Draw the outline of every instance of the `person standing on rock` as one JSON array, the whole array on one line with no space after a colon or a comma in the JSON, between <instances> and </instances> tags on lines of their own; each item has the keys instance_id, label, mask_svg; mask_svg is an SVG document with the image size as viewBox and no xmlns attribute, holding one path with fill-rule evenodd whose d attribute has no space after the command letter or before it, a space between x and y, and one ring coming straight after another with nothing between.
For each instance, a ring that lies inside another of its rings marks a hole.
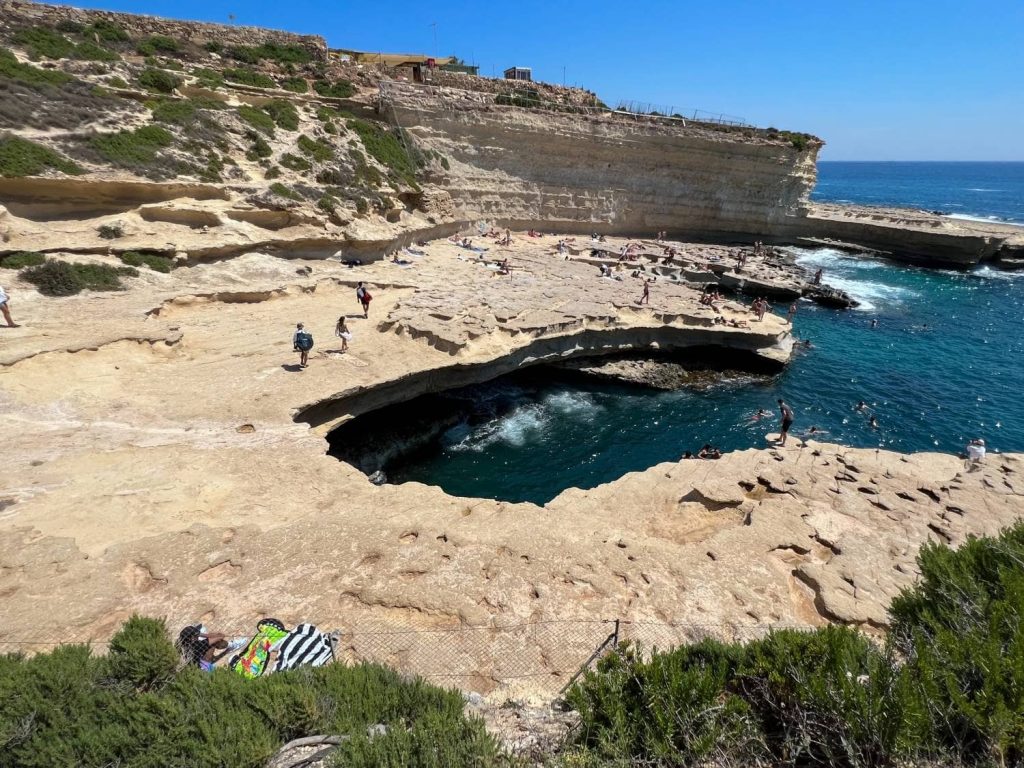
<instances>
[{"instance_id":1,"label":"person standing on rock","mask_svg":"<svg viewBox=\"0 0 1024 768\"><path fill-rule=\"evenodd\" d=\"M641 305L645 303L649 305L650 291L650 280L645 278L643 285L643 292L641 297L637 302Z\"/></svg>"},{"instance_id":2,"label":"person standing on rock","mask_svg":"<svg viewBox=\"0 0 1024 768\"><path fill-rule=\"evenodd\" d=\"M777 402L780 409L780 413L782 421L781 426L780 445L785 447L787 437L794 420L794 413L791 407L780 397Z\"/></svg>"},{"instance_id":3,"label":"person standing on rock","mask_svg":"<svg viewBox=\"0 0 1024 768\"><path fill-rule=\"evenodd\" d=\"M300 352L300 366L304 368L308 367L308 355L313 346L313 338L311 334L304 329L304 325L301 322L296 325L296 330L293 337L293 346L294 350Z\"/></svg>"},{"instance_id":4,"label":"person standing on rock","mask_svg":"<svg viewBox=\"0 0 1024 768\"><path fill-rule=\"evenodd\" d=\"M358 301L362 307L364 314L364 318L368 318L368 311L372 297L366 288L363 282L359 282L356 291L356 296Z\"/></svg>"},{"instance_id":5,"label":"person standing on rock","mask_svg":"<svg viewBox=\"0 0 1024 768\"><path fill-rule=\"evenodd\" d=\"M20 327L13 322L9 307L9 297L1 285L0 287L0 310L9 328Z\"/></svg>"},{"instance_id":6,"label":"person standing on rock","mask_svg":"<svg viewBox=\"0 0 1024 768\"><path fill-rule=\"evenodd\" d=\"M790 306L787 313L787 322L792 325L793 319L797 311L797 305L794 301Z\"/></svg>"}]
</instances>

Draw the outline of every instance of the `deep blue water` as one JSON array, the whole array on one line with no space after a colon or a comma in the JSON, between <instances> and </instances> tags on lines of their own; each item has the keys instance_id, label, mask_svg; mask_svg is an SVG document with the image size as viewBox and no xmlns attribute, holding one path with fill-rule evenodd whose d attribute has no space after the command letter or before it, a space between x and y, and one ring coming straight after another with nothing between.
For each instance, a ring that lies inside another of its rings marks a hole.
<instances>
[{"instance_id":1,"label":"deep blue water","mask_svg":"<svg viewBox=\"0 0 1024 768\"><path fill-rule=\"evenodd\" d=\"M820 201L847 202L869 205L912 207L957 216L1024 224L1024 162L855 162L823 161L818 164L818 183L811 199Z\"/></svg>"},{"instance_id":2,"label":"deep blue water","mask_svg":"<svg viewBox=\"0 0 1024 768\"><path fill-rule=\"evenodd\" d=\"M796 357L784 372L770 379L740 378L700 390L657 392L606 384L491 384L472 392L482 411L494 411L494 418L453 426L435 447L404 466L388 468L392 481L416 480L439 485L452 494L544 503L569 486L590 487L696 450L707 441L727 450L766 446L765 434L778 430L778 419L755 421L751 417L761 408L774 411L776 397L785 397L796 410L795 435L815 426L826 432L821 439L857 446L881 446L897 450L959 452L970 437L983 436L991 450L1024 451L1024 363L1024 277L983 267L973 272L929 271L823 249L796 252L809 269L824 268L826 280L864 302L858 310L836 312L801 301L795 321L795 334L811 340L814 347ZM987 168L984 182L971 169L990 164L855 164L823 164L818 197L939 208L943 170L949 167L946 200L978 215L1024 220L1024 163L1009 169ZM973 188L1009 188L1014 177L1017 191L994 207L968 207ZM869 184L867 166L884 169ZM870 404L867 413L854 410L860 399ZM919 169L919 184L910 183L912 168ZM877 429L868 424L871 414L877 418Z\"/></svg>"}]
</instances>

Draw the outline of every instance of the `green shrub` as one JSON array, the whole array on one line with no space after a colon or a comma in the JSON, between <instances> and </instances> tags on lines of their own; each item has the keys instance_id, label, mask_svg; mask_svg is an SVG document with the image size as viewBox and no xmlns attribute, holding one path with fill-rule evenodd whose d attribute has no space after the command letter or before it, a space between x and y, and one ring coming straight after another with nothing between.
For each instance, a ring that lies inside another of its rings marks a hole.
<instances>
[{"instance_id":1,"label":"green shrub","mask_svg":"<svg viewBox=\"0 0 1024 768\"><path fill-rule=\"evenodd\" d=\"M151 56L158 53L167 54L173 54L178 53L181 49L180 43L176 39L162 35L154 35L141 40L137 45L136 49L139 54L147 56Z\"/></svg>"},{"instance_id":2,"label":"green shrub","mask_svg":"<svg viewBox=\"0 0 1024 768\"><path fill-rule=\"evenodd\" d=\"M118 76L113 76L107 79L106 83L109 87L114 88L126 89L130 86L124 79Z\"/></svg>"},{"instance_id":3,"label":"green shrub","mask_svg":"<svg viewBox=\"0 0 1024 768\"><path fill-rule=\"evenodd\" d=\"M155 121L180 125L188 125L196 119L196 107L191 101L183 99L176 100L172 99L165 99L154 104L152 110L152 116Z\"/></svg>"},{"instance_id":4,"label":"green shrub","mask_svg":"<svg viewBox=\"0 0 1024 768\"><path fill-rule=\"evenodd\" d=\"M274 80L268 76L248 68L228 68L223 71L224 79L234 82L255 87L264 88L272 88L276 87Z\"/></svg>"},{"instance_id":5,"label":"green shrub","mask_svg":"<svg viewBox=\"0 0 1024 768\"><path fill-rule=\"evenodd\" d=\"M132 130L123 130L116 133L97 136L90 141L92 146L107 162L130 169L139 169L154 164L159 150L170 146L174 140L173 135L162 127L149 125Z\"/></svg>"},{"instance_id":6,"label":"green shrub","mask_svg":"<svg viewBox=\"0 0 1024 768\"><path fill-rule=\"evenodd\" d=\"M124 236L124 232L122 224L118 223L113 224L103 224L98 227L98 234L101 238L110 240L114 239L118 239Z\"/></svg>"},{"instance_id":7,"label":"green shrub","mask_svg":"<svg viewBox=\"0 0 1024 768\"><path fill-rule=\"evenodd\" d=\"M696 645L677 649L669 653L655 653L645 662L640 653L628 646L600 661L596 672L589 673L568 693L567 702L581 714L580 744L601 760L662 760L669 764L698 764L723 756L737 760L755 762L761 755L760 734L754 714L745 700L727 690L743 657L743 648L706 641Z\"/></svg>"},{"instance_id":8,"label":"green shrub","mask_svg":"<svg viewBox=\"0 0 1024 768\"><path fill-rule=\"evenodd\" d=\"M109 49L98 45L90 41L86 41L77 45L73 53L73 58L81 60L90 61L112 62L121 60L120 55Z\"/></svg>"},{"instance_id":9,"label":"green shrub","mask_svg":"<svg viewBox=\"0 0 1024 768\"><path fill-rule=\"evenodd\" d=\"M249 131L248 136L252 143L246 155L250 161L255 161L262 158L268 158L274 153L268 143L259 135Z\"/></svg>"},{"instance_id":10,"label":"green shrub","mask_svg":"<svg viewBox=\"0 0 1024 768\"><path fill-rule=\"evenodd\" d=\"M180 78L166 71L151 67L147 67L138 77L138 81L141 86L150 90L166 94L172 93L182 82Z\"/></svg>"},{"instance_id":11,"label":"green shrub","mask_svg":"<svg viewBox=\"0 0 1024 768\"><path fill-rule=\"evenodd\" d=\"M269 180L278 179L281 175L281 171L279 167L275 166L272 166L266 170L264 174L265 179Z\"/></svg>"},{"instance_id":12,"label":"green shrub","mask_svg":"<svg viewBox=\"0 0 1024 768\"><path fill-rule=\"evenodd\" d=\"M309 92L309 87L308 83L304 78L298 77L290 77L281 81L281 87L286 90L296 93L303 94Z\"/></svg>"},{"instance_id":13,"label":"green shrub","mask_svg":"<svg viewBox=\"0 0 1024 768\"><path fill-rule=\"evenodd\" d=\"M243 105L238 108L238 116L245 122L257 130L269 136L275 136L275 124L273 119L267 112L248 105Z\"/></svg>"},{"instance_id":14,"label":"green shrub","mask_svg":"<svg viewBox=\"0 0 1024 768\"><path fill-rule=\"evenodd\" d=\"M131 38L121 25L115 22L107 20L98 20L85 28L82 34L88 37L97 37L102 41L110 43L128 42Z\"/></svg>"},{"instance_id":15,"label":"green shrub","mask_svg":"<svg viewBox=\"0 0 1024 768\"><path fill-rule=\"evenodd\" d=\"M337 98L350 98L355 92L355 88L351 81L345 80L340 80L333 82L325 80L316 80L313 85L315 91L321 96Z\"/></svg>"},{"instance_id":16,"label":"green shrub","mask_svg":"<svg viewBox=\"0 0 1024 768\"><path fill-rule=\"evenodd\" d=\"M82 24L69 19L65 19L58 22L55 27L57 31L66 34L79 34L83 33L85 29L85 25Z\"/></svg>"},{"instance_id":17,"label":"green shrub","mask_svg":"<svg viewBox=\"0 0 1024 768\"><path fill-rule=\"evenodd\" d=\"M163 621L136 616L129 619L111 639L105 665L105 675L117 682L126 684L135 690L144 691L164 684L172 679L180 662L180 656L168 639L166 627Z\"/></svg>"},{"instance_id":18,"label":"green shrub","mask_svg":"<svg viewBox=\"0 0 1024 768\"><path fill-rule=\"evenodd\" d=\"M299 172L303 172L311 170L311 164L305 160L289 153L284 153L280 159L280 165L291 170Z\"/></svg>"},{"instance_id":19,"label":"green shrub","mask_svg":"<svg viewBox=\"0 0 1024 768\"><path fill-rule=\"evenodd\" d=\"M385 167L391 170L410 185L416 186L415 176L417 168L399 139L394 133L386 130L378 124L356 118L348 120L347 126L357 133L368 154Z\"/></svg>"},{"instance_id":20,"label":"green shrub","mask_svg":"<svg viewBox=\"0 0 1024 768\"><path fill-rule=\"evenodd\" d=\"M248 46L232 46L227 49L227 55L231 58L249 64L257 64L264 60L271 60L281 64L304 64L312 61L312 55L304 47L289 44L283 45L272 42L268 42L256 47Z\"/></svg>"},{"instance_id":21,"label":"green shrub","mask_svg":"<svg viewBox=\"0 0 1024 768\"><path fill-rule=\"evenodd\" d=\"M35 59L43 58L58 59L70 57L75 49L75 44L62 35L52 29L41 27L32 27L19 30L14 36L13 40L27 49L30 58Z\"/></svg>"},{"instance_id":22,"label":"green shrub","mask_svg":"<svg viewBox=\"0 0 1024 768\"><path fill-rule=\"evenodd\" d=\"M262 107L265 112L270 115L276 125L280 128L290 131L296 131L299 127L299 115L294 105L290 102L280 99L274 99Z\"/></svg>"},{"instance_id":23,"label":"green shrub","mask_svg":"<svg viewBox=\"0 0 1024 768\"><path fill-rule=\"evenodd\" d=\"M329 160L334 159L335 155L333 148L327 143L320 139L314 140L305 135L301 135L297 143L300 150L305 154L318 162L325 162Z\"/></svg>"},{"instance_id":24,"label":"green shrub","mask_svg":"<svg viewBox=\"0 0 1024 768\"><path fill-rule=\"evenodd\" d=\"M0 268L13 269L20 269L42 265L46 260L44 255L40 253L34 252L19 251L5 255L0 255Z\"/></svg>"},{"instance_id":25,"label":"green shrub","mask_svg":"<svg viewBox=\"0 0 1024 768\"><path fill-rule=\"evenodd\" d=\"M365 199L361 197L357 197L355 200L355 205L357 214L362 215L366 215L369 211L369 204Z\"/></svg>"},{"instance_id":26,"label":"green shrub","mask_svg":"<svg viewBox=\"0 0 1024 768\"><path fill-rule=\"evenodd\" d=\"M39 175L48 169L56 170L69 175L79 175L85 172L79 166L51 149L26 139L10 136L0 138L0 177L18 177Z\"/></svg>"},{"instance_id":27,"label":"green shrub","mask_svg":"<svg viewBox=\"0 0 1024 768\"><path fill-rule=\"evenodd\" d=\"M317 201L317 207L322 211L328 214L332 214L335 213L338 203L337 199L332 195L326 194Z\"/></svg>"},{"instance_id":28,"label":"green shrub","mask_svg":"<svg viewBox=\"0 0 1024 768\"><path fill-rule=\"evenodd\" d=\"M926 707L929 726L939 748L969 762L987 761L1004 766L1024 763L1024 536L1024 523L1019 523L996 538L971 538L956 551L937 544L926 544L918 555L921 581L893 600L890 611L893 619L891 642L896 651L912 660L906 667L912 685Z\"/></svg>"},{"instance_id":29,"label":"green shrub","mask_svg":"<svg viewBox=\"0 0 1024 768\"><path fill-rule=\"evenodd\" d=\"M296 201L302 200L302 197L297 193L280 182L276 182L270 185L269 190L275 195Z\"/></svg>"},{"instance_id":30,"label":"green shrub","mask_svg":"<svg viewBox=\"0 0 1024 768\"><path fill-rule=\"evenodd\" d=\"M759 718L765 741L772 753L796 762L838 766L875 766L891 764L898 754L917 751L918 710L893 659L886 656L872 641L853 629L829 626L813 632L781 631L746 646L744 660L737 672L736 686Z\"/></svg>"},{"instance_id":31,"label":"green shrub","mask_svg":"<svg viewBox=\"0 0 1024 768\"><path fill-rule=\"evenodd\" d=\"M0 77L4 77L35 87L66 84L76 80L71 76L58 70L44 70L26 63L19 62L12 52L0 47Z\"/></svg>"},{"instance_id":32,"label":"green shrub","mask_svg":"<svg viewBox=\"0 0 1024 768\"><path fill-rule=\"evenodd\" d=\"M119 254L120 261L128 265L134 267L147 267L152 270L163 273L168 273L174 268L175 264L174 260L169 257L153 253L130 251Z\"/></svg>"},{"instance_id":33,"label":"green shrub","mask_svg":"<svg viewBox=\"0 0 1024 768\"><path fill-rule=\"evenodd\" d=\"M20 276L37 287L42 294L52 296L66 296L76 294L82 290L107 291L124 289L119 277L127 276L133 277L138 275L138 270L128 267L116 268L101 264L76 264L55 260L48 260L43 265L27 268L21 272Z\"/></svg>"},{"instance_id":34,"label":"green shrub","mask_svg":"<svg viewBox=\"0 0 1024 768\"><path fill-rule=\"evenodd\" d=\"M197 78L197 84L204 88L216 89L224 85L224 77L220 72L208 68L200 67L192 70L192 74Z\"/></svg>"}]
</instances>

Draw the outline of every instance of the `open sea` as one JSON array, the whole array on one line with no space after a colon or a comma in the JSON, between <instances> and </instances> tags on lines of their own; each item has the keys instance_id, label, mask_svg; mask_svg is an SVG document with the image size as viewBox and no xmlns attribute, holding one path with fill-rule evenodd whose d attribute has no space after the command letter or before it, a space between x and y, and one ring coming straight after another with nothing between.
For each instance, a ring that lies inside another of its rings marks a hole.
<instances>
[{"instance_id":1,"label":"open sea","mask_svg":"<svg viewBox=\"0 0 1024 768\"><path fill-rule=\"evenodd\" d=\"M753 420L758 409L774 410L777 397L784 397L797 412L793 433L800 436L813 426L824 432L819 439L862 447L881 447L902 451L960 452L970 437L985 437L990 451L1024 451L1024 276L981 267L972 272L930 271L824 249L794 250L809 269L823 268L826 281L863 302L858 310L838 312L801 301L794 325L796 335L813 343L780 374L771 378L740 376L703 388L664 393L613 384L556 381L496 382L472 390L477 417L450 428L435 445L387 471L392 482L413 480L441 486L451 494L545 503L567 487L591 487L663 461L674 460L709 441L725 451L766 446L765 434L779 430L777 418ZM833 163L821 163L814 199L944 210L960 215L1024 223L1024 163ZM861 399L869 405L864 413L854 408Z\"/></svg>"}]
</instances>

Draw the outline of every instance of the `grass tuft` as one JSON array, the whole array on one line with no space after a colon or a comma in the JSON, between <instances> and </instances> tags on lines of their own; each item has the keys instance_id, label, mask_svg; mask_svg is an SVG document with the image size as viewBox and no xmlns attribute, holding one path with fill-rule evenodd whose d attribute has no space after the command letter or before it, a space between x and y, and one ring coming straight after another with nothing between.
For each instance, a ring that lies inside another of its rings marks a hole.
<instances>
[{"instance_id":1,"label":"grass tuft","mask_svg":"<svg viewBox=\"0 0 1024 768\"><path fill-rule=\"evenodd\" d=\"M172 258L158 254L132 251L128 251L118 255L120 259L124 264L133 267L147 267L152 270L163 273L168 273L175 267L175 263Z\"/></svg>"},{"instance_id":2,"label":"grass tuft","mask_svg":"<svg viewBox=\"0 0 1024 768\"><path fill-rule=\"evenodd\" d=\"M149 125L132 130L125 130L112 134L97 136L91 140L91 144L107 162L130 169L140 169L153 164L159 150L170 146L174 140L173 134L161 127Z\"/></svg>"}]
</instances>

